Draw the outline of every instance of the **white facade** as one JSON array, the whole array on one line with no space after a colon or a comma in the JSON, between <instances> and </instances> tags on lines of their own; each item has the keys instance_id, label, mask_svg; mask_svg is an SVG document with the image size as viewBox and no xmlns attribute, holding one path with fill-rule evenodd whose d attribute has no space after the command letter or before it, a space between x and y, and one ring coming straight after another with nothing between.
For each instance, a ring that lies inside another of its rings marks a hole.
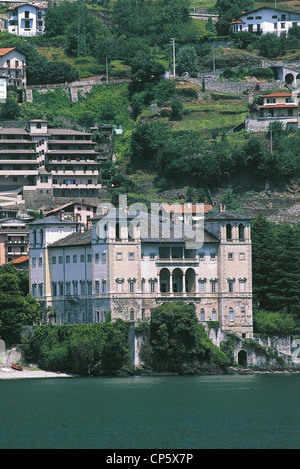
<instances>
[{"instance_id":1,"label":"white facade","mask_svg":"<svg viewBox=\"0 0 300 469\"><path fill-rule=\"evenodd\" d=\"M6 86L16 86L19 88L26 88L26 56L20 52L15 48L0 48L0 78L6 80Z\"/></svg>"},{"instance_id":2,"label":"white facade","mask_svg":"<svg viewBox=\"0 0 300 469\"><path fill-rule=\"evenodd\" d=\"M223 330L232 331L243 337L252 337L252 283L250 226L249 218L225 212L207 218L205 225L204 246L187 250L182 238L171 237L167 239L143 236L136 215L131 217L122 225L122 219L103 215L92 219L92 229L81 233L76 229L77 223L50 217L30 223L30 284L31 292L43 306L51 306L56 312L55 324L103 322L109 310L113 321L120 318L126 321L150 321L152 309L163 303L173 301L183 301L194 306L196 314L200 322L219 321ZM128 228L132 222L135 226L132 231ZM101 223L104 230L98 230Z\"/></svg>"},{"instance_id":3,"label":"white facade","mask_svg":"<svg viewBox=\"0 0 300 469\"><path fill-rule=\"evenodd\" d=\"M8 9L9 13L9 17L7 27L8 32L20 36L34 36L39 34L43 34L44 30L44 17L46 12L47 6L44 2L43 4L27 4L17 5L13 6Z\"/></svg>"},{"instance_id":4,"label":"white facade","mask_svg":"<svg viewBox=\"0 0 300 469\"><path fill-rule=\"evenodd\" d=\"M243 13L237 20L231 23L232 27L232 32L235 34L240 31L244 31L257 34L275 33L279 37L281 33L286 32L293 26L300 26L300 12L295 11L291 11L269 7L263 7Z\"/></svg>"}]
</instances>

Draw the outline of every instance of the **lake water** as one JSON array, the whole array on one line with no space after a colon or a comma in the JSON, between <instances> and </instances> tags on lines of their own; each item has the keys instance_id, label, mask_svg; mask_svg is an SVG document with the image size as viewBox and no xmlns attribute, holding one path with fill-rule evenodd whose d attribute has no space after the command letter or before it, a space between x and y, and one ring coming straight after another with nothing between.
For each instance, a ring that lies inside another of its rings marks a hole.
<instances>
[{"instance_id":1,"label":"lake water","mask_svg":"<svg viewBox=\"0 0 300 469\"><path fill-rule=\"evenodd\" d=\"M252 374L254 375L145 377L111 378L95 377L0 380L0 449L38 449L163 449L258 448L274 449L300 448L300 374Z\"/></svg>"}]
</instances>

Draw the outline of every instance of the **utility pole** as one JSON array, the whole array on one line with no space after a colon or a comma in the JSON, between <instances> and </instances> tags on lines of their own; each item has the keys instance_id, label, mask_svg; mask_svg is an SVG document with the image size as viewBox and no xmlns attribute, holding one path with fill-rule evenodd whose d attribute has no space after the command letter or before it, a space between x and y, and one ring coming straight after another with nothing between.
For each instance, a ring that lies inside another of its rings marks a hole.
<instances>
[{"instance_id":1,"label":"utility pole","mask_svg":"<svg viewBox=\"0 0 300 469\"><path fill-rule=\"evenodd\" d=\"M175 61L175 38L171 38L171 43L170 43L173 47L173 75L175 79L176 70Z\"/></svg>"}]
</instances>

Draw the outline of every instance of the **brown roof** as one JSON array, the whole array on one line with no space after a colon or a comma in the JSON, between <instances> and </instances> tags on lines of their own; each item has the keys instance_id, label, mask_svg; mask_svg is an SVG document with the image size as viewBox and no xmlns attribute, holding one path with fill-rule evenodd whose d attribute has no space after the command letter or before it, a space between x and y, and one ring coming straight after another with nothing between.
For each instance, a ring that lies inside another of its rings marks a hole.
<instances>
[{"instance_id":1,"label":"brown roof","mask_svg":"<svg viewBox=\"0 0 300 469\"><path fill-rule=\"evenodd\" d=\"M0 48L0 56L6 55L6 54L15 49L15 47L11 47L13 48Z\"/></svg>"},{"instance_id":2,"label":"brown roof","mask_svg":"<svg viewBox=\"0 0 300 469\"><path fill-rule=\"evenodd\" d=\"M25 262L29 260L29 255L25 256L22 256L15 259L7 263L19 264Z\"/></svg>"},{"instance_id":3,"label":"brown roof","mask_svg":"<svg viewBox=\"0 0 300 469\"><path fill-rule=\"evenodd\" d=\"M269 94L265 95L262 95L263 98L270 97L291 97L292 95L292 93L286 92L277 92Z\"/></svg>"}]
</instances>

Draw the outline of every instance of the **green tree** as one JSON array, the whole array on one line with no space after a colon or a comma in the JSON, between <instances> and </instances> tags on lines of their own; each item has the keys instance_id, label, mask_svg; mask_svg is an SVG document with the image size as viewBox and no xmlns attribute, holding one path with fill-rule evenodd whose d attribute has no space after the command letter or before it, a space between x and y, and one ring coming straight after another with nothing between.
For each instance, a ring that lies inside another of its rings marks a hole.
<instances>
[{"instance_id":1,"label":"green tree","mask_svg":"<svg viewBox=\"0 0 300 469\"><path fill-rule=\"evenodd\" d=\"M194 47L189 45L187 45L180 48L176 55L176 68L178 73L180 74L184 72L190 72L195 71L197 67L196 62L197 55Z\"/></svg>"},{"instance_id":2,"label":"green tree","mask_svg":"<svg viewBox=\"0 0 300 469\"><path fill-rule=\"evenodd\" d=\"M254 8L253 0L217 0L215 5L215 9L218 14L218 21L216 26L218 35L228 35L230 28L230 23L241 15L242 12L250 10Z\"/></svg>"},{"instance_id":3,"label":"green tree","mask_svg":"<svg viewBox=\"0 0 300 469\"><path fill-rule=\"evenodd\" d=\"M258 45L259 51L259 52L262 56L270 58L274 58L279 56L283 54L285 49L285 40L283 36L279 37L275 35L277 34L271 33L266 33L260 37Z\"/></svg>"},{"instance_id":4,"label":"green tree","mask_svg":"<svg viewBox=\"0 0 300 469\"><path fill-rule=\"evenodd\" d=\"M1 118L8 119L13 119L18 117L20 113L20 109L18 105L15 101L15 100L8 98L1 108L1 110L0 112Z\"/></svg>"}]
</instances>

